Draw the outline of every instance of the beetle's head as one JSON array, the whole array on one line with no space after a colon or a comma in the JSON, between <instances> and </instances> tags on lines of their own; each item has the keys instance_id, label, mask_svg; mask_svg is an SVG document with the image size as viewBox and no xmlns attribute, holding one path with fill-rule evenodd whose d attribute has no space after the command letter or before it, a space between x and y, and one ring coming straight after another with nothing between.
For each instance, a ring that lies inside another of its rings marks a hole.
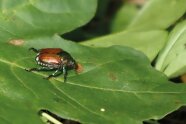
<instances>
[{"instance_id":1,"label":"beetle's head","mask_svg":"<svg viewBox=\"0 0 186 124\"><path fill-rule=\"evenodd\" d=\"M67 61L67 65L69 69L75 69L76 67L76 62L73 60L69 60L71 61Z\"/></svg>"},{"instance_id":2,"label":"beetle's head","mask_svg":"<svg viewBox=\"0 0 186 124\"><path fill-rule=\"evenodd\" d=\"M78 73L82 72L83 70L83 69L82 65L78 63L74 60L72 62L72 60L68 62L68 67L69 69L73 69Z\"/></svg>"}]
</instances>

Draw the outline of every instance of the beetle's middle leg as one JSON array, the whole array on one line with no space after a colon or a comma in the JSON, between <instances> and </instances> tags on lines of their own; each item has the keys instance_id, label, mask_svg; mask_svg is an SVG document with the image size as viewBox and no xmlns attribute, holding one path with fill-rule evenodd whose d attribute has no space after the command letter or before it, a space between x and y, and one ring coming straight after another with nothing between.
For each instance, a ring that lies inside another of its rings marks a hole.
<instances>
[{"instance_id":1,"label":"beetle's middle leg","mask_svg":"<svg viewBox=\"0 0 186 124\"><path fill-rule=\"evenodd\" d=\"M47 77L43 78L46 79L50 79L51 77L55 77L61 74L62 73L60 69L57 69L56 71Z\"/></svg>"}]
</instances>

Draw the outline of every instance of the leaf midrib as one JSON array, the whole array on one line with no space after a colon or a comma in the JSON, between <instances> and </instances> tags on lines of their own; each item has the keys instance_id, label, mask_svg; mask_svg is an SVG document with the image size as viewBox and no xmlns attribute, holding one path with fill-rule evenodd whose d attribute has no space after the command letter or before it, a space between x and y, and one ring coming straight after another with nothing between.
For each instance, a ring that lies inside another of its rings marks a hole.
<instances>
[{"instance_id":1,"label":"leaf midrib","mask_svg":"<svg viewBox=\"0 0 186 124\"><path fill-rule=\"evenodd\" d=\"M87 88L95 90L107 91L114 92L130 93L135 94L166 94L164 93L169 94L185 94L186 92L186 91L184 92L168 92L152 91L133 91L131 90L129 91L117 89L105 88L90 86L86 85L78 84L71 82L67 82L67 84L68 84L81 87L83 88ZM22 69L26 69L24 67L17 64L16 63L1 59L0 58L0 62L7 64L11 66L14 66ZM47 75L37 72L32 72L40 76L45 76ZM63 80L56 78L53 79L59 82L64 83ZM30 57L26 57L23 59L28 58ZM102 65L106 64L104 63L105 64L100 64ZM120 61L122 60L117 60ZM52 83L51 80L50 82Z\"/></svg>"}]
</instances>

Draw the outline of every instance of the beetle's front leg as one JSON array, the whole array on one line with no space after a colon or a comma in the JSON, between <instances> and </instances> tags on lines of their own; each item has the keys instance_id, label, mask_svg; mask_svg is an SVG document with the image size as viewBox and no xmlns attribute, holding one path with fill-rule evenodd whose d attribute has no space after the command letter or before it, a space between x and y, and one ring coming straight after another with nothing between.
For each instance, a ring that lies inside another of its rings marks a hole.
<instances>
[{"instance_id":1,"label":"beetle's front leg","mask_svg":"<svg viewBox=\"0 0 186 124\"><path fill-rule=\"evenodd\" d=\"M57 69L54 73L45 78L46 79L50 79L51 77L55 77L59 75L63 72L64 76L64 82L66 82L67 76L68 72L67 74L67 70L66 66L63 65L62 67L62 71L61 72L61 68ZM61 73L58 73L59 72Z\"/></svg>"},{"instance_id":2,"label":"beetle's front leg","mask_svg":"<svg viewBox=\"0 0 186 124\"><path fill-rule=\"evenodd\" d=\"M67 76L68 74L66 66L64 66L62 67L64 76L64 82L66 82Z\"/></svg>"}]
</instances>

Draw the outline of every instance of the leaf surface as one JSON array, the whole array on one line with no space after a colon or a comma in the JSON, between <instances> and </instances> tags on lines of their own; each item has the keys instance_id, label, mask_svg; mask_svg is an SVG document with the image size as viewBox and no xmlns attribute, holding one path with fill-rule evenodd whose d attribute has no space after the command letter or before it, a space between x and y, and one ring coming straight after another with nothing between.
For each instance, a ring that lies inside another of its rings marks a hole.
<instances>
[{"instance_id":1,"label":"leaf surface","mask_svg":"<svg viewBox=\"0 0 186 124\"><path fill-rule=\"evenodd\" d=\"M136 16L138 11L137 6L136 6L132 4L124 4L117 12L112 22L111 29L112 32L116 32L123 31L131 22L135 17Z\"/></svg>"},{"instance_id":2,"label":"leaf surface","mask_svg":"<svg viewBox=\"0 0 186 124\"><path fill-rule=\"evenodd\" d=\"M60 34L70 31L78 27L83 25L89 21L93 16L96 10L97 2L97 0L80 0L76 1L72 0L31 0L12 0L14 1L1 0L0 3L1 7L0 8L0 37L6 40L17 38L33 37L45 35L52 35L57 33ZM87 6L89 4L92 6Z\"/></svg>"},{"instance_id":3,"label":"leaf surface","mask_svg":"<svg viewBox=\"0 0 186 124\"><path fill-rule=\"evenodd\" d=\"M97 38L80 43L87 46L100 47L106 47L114 45L119 45L131 47L137 50L139 50L143 52L150 60L153 60L156 56L157 54L164 45L167 40L167 36L168 36L166 31L158 30L154 30L150 31L124 31L116 33L98 38Z\"/></svg>"},{"instance_id":4,"label":"leaf surface","mask_svg":"<svg viewBox=\"0 0 186 124\"><path fill-rule=\"evenodd\" d=\"M165 29L172 25L177 20L186 12L186 6L185 8L186 2L185 0L148 0L141 10L128 27L128 30L144 30L161 29Z\"/></svg>"},{"instance_id":5,"label":"leaf surface","mask_svg":"<svg viewBox=\"0 0 186 124\"><path fill-rule=\"evenodd\" d=\"M182 21L184 22L179 23L174 29L171 33L169 37L168 42L166 46L162 51L159 56L157 60L156 67L156 69L160 70L166 74L167 76L171 77L175 77L185 73L186 65L186 61L185 63L184 59L186 56L186 21Z\"/></svg>"},{"instance_id":6,"label":"leaf surface","mask_svg":"<svg viewBox=\"0 0 186 124\"><path fill-rule=\"evenodd\" d=\"M53 38L46 37L33 39L25 41L24 46L20 47L5 43L1 43L0 51L5 51L0 54L0 64L2 71L0 71L0 90L1 104L0 113L1 113L0 120L3 122L19 124L25 123L30 124L34 123L38 124L42 123L38 114L39 109L46 109L64 118L78 121L82 123L97 123L95 124L105 123L109 124L114 123L120 124L127 123L138 124L147 119L151 118L155 119L162 116L186 103L185 96L186 87L183 85L177 85L167 81L166 77L152 68L147 58L140 52L127 47L115 46L104 48L91 48L78 45L69 41L65 41L55 35ZM63 83L63 75L49 80L45 80L42 78L53 72L40 72L30 73L25 71L24 68L36 67L34 61L35 53L29 52L26 49L31 46L36 48L59 47L69 52L79 63L83 65L84 70L83 73L76 75L74 71L70 71L67 79L67 83Z\"/></svg>"},{"instance_id":7,"label":"leaf surface","mask_svg":"<svg viewBox=\"0 0 186 124\"><path fill-rule=\"evenodd\" d=\"M114 21L112 29L118 31L118 33L114 33L100 38L96 38L92 40L88 40L82 43L84 45L99 47L101 46L102 47L114 45L119 45L128 46L136 49L141 51L151 60L152 60L156 57L159 52L163 47L167 41L166 37L166 33L165 29L169 28L172 25L186 12L186 1L184 0L150 0L146 2L146 3L138 13L135 9L129 6L124 5L122 10L117 13L115 21ZM124 9L128 7L130 9ZM130 13L130 16L127 15Z\"/></svg>"}]
</instances>

